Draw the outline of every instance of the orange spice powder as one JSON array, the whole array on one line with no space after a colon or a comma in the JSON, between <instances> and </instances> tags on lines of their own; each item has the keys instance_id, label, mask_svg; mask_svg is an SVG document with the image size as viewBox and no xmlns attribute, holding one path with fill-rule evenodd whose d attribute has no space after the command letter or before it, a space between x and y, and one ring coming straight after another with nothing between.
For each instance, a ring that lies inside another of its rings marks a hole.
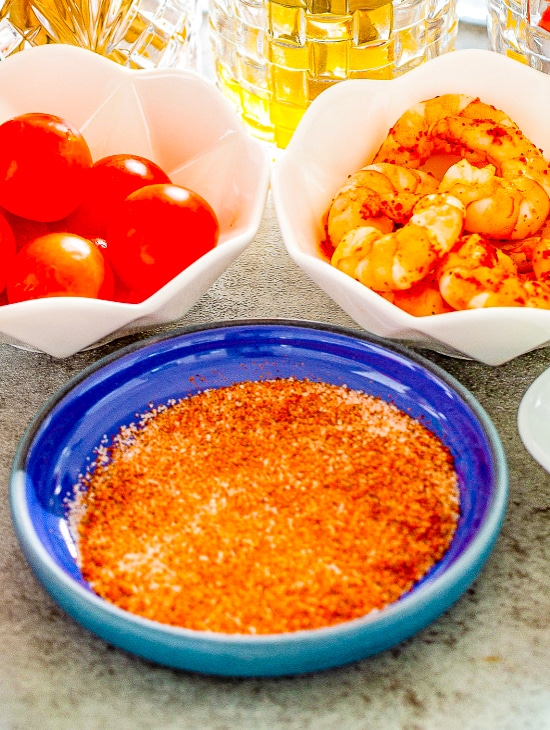
<instances>
[{"instance_id":1,"label":"orange spice powder","mask_svg":"<svg viewBox=\"0 0 550 730\"><path fill-rule=\"evenodd\" d=\"M360 617L391 603L407 591L446 553L459 517L458 485L451 455L439 439L418 422L393 405L347 387L296 379L277 379L215 388L147 412L138 424L123 429L110 446L100 449L93 469L80 481L72 514L83 575L96 593L127 611L164 623L196 630L249 634L276 633L323 627Z\"/></svg>"}]
</instances>

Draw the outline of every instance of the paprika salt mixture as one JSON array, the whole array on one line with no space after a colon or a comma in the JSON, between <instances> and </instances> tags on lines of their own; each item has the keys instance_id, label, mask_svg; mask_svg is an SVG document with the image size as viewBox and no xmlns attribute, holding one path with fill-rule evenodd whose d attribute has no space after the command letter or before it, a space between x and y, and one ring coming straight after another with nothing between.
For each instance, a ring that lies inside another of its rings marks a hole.
<instances>
[{"instance_id":1,"label":"paprika salt mixture","mask_svg":"<svg viewBox=\"0 0 550 730\"><path fill-rule=\"evenodd\" d=\"M459 517L459 489L452 456L437 436L396 406L346 386L289 378L253 381L203 391L149 410L98 449L93 465L77 484L70 515L83 576L98 595L130 612L166 624L204 631L249 634L269 634L324 627L360 617L394 602L424 576L449 548Z\"/></svg>"}]
</instances>

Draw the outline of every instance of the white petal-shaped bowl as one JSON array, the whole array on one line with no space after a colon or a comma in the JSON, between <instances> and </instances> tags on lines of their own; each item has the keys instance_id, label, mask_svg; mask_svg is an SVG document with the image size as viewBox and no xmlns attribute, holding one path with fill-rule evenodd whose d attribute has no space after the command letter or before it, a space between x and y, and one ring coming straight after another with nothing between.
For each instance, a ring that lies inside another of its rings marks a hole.
<instances>
[{"instance_id":1,"label":"white petal-shaped bowl","mask_svg":"<svg viewBox=\"0 0 550 730\"><path fill-rule=\"evenodd\" d=\"M259 228L269 185L269 159L261 146L250 137L226 100L213 84L194 73L181 70L130 70L89 51L76 47L55 44L37 47L14 54L0 64L0 123L20 113L39 112L56 114L69 120L83 132L95 159L114 153L132 153L152 159L169 174L174 183L190 188L204 197L214 209L220 221L221 234L218 246L194 263L145 301L133 304L72 297L35 300L0 307L0 342L14 344L62 358L99 343L133 332L177 320L185 314L250 243Z\"/></svg>"},{"instance_id":2,"label":"white petal-shaped bowl","mask_svg":"<svg viewBox=\"0 0 550 730\"><path fill-rule=\"evenodd\" d=\"M491 365L498 365L550 343L550 311L527 308L497 308L454 312L418 318L403 311L328 263L318 249L323 236L322 218L334 194L350 174L368 164L398 117L414 103L445 93L459 93L475 96L507 112L529 138L550 158L550 76L494 52L469 49L440 56L394 80L349 80L331 87L318 97L306 112L286 151L275 164L272 173L272 194L285 245L293 260L362 327L373 334L412 345L473 359Z\"/></svg>"}]
</instances>

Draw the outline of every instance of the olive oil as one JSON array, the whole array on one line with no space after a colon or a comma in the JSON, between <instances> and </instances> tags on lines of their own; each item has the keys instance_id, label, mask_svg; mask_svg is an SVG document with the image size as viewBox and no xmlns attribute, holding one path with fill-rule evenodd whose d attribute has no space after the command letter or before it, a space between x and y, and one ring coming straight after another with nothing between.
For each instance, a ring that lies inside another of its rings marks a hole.
<instances>
[{"instance_id":1,"label":"olive oil","mask_svg":"<svg viewBox=\"0 0 550 730\"><path fill-rule=\"evenodd\" d=\"M342 80L359 78L392 79L428 59L453 48L458 26L454 0L297 0L210 0L210 32L218 84L232 102L254 135L281 148L286 146L308 106L327 87Z\"/></svg>"}]
</instances>

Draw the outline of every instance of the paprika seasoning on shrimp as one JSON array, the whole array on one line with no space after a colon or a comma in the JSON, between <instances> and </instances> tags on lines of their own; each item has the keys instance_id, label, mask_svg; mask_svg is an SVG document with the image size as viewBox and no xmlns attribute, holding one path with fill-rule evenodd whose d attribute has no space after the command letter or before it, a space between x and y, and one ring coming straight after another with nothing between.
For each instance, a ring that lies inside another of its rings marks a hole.
<instances>
[{"instance_id":1,"label":"paprika seasoning on shrimp","mask_svg":"<svg viewBox=\"0 0 550 730\"><path fill-rule=\"evenodd\" d=\"M393 602L413 587L448 550L459 517L459 492L452 457L441 441L419 422L390 404L361 392L326 383L284 378L257 382L248 381L198 393L150 410L99 450L94 465L79 483L72 513L82 574L97 594L125 610L162 623L195 630L247 634L269 634L324 627L364 616Z\"/></svg>"}]
</instances>

